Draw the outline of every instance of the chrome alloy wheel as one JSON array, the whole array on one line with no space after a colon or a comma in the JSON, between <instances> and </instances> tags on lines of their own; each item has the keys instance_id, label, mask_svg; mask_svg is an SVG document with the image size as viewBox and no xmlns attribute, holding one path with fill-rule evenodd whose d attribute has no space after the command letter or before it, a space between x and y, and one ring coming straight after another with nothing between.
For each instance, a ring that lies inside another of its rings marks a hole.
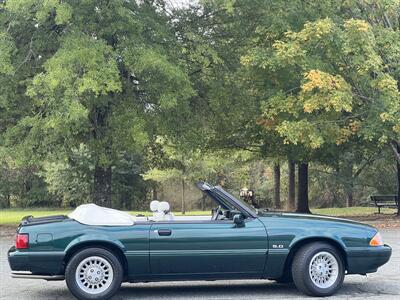
<instances>
[{"instance_id":1,"label":"chrome alloy wheel","mask_svg":"<svg viewBox=\"0 0 400 300\"><path fill-rule=\"evenodd\" d=\"M323 251L318 253L314 255L310 262L309 267L309 275L312 281L317 287L325 289L331 287L336 281L339 275L339 265L337 260L334 255L328 252Z\"/></svg>"},{"instance_id":2,"label":"chrome alloy wheel","mask_svg":"<svg viewBox=\"0 0 400 300\"><path fill-rule=\"evenodd\" d=\"M113 268L109 262L105 259L101 257L96 256L88 257L81 261L76 270L75 275L75 279L77 284L81 290L89 294L98 294L107 290L110 286L113 280L114 276Z\"/></svg>"}]
</instances>

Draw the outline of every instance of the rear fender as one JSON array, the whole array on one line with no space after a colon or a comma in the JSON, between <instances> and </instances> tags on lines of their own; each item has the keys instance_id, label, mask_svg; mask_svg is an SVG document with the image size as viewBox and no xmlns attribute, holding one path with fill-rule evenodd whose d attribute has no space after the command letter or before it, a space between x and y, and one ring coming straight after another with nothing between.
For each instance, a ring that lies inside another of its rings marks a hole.
<instances>
[{"instance_id":1,"label":"rear fender","mask_svg":"<svg viewBox=\"0 0 400 300\"><path fill-rule=\"evenodd\" d=\"M80 236L71 241L65 249L65 253L67 253L73 248L78 245L84 244L87 243L93 243L97 242L104 243L112 244L112 245L117 247L123 252L125 252L125 247L121 242L121 241L114 239L111 237L107 235L103 234L86 234L81 236Z\"/></svg>"}]
</instances>

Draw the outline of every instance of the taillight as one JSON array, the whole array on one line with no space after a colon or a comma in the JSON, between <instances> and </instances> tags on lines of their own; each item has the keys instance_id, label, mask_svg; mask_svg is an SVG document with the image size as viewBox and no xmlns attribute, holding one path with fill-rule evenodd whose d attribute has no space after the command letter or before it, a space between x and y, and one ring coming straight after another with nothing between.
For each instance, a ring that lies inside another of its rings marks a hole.
<instances>
[{"instance_id":1,"label":"taillight","mask_svg":"<svg viewBox=\"0 0 400 300\"><path fill-rule=\"evenodd\" d=\"M369 246L383 246L384 244L381 236L379 232L377 232L373 238L371 240L369 244L371 245Z\"/></svg>"},{"instance_id":2,"label":"taillight","mask_svg":"<svg viewBox=\"0 0 400 300\"><path fill-rule=\"evenodd\" d=\"M29 248L29 235L27 234L17 234L16 239L16 248L19 249L25 249Z\"/></svg>"}]
</instances>

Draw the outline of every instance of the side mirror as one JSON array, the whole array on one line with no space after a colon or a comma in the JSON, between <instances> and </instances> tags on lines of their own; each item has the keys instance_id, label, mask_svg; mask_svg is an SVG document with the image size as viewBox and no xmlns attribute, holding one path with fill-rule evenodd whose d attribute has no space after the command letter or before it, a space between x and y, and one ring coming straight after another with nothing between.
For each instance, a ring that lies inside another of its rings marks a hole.
<instances>
[{"instance_id":1,"label":"side mirror","mask_svg":"<svg viewBox=\"0 0 400 300\"><path fill-rule=\"evenodd\" d=\"M244 222L244 218L242 214L235 214L233 218L233 221L237 228L238 227L244 227L245 223Z\"/></svg>"}]
</instances>

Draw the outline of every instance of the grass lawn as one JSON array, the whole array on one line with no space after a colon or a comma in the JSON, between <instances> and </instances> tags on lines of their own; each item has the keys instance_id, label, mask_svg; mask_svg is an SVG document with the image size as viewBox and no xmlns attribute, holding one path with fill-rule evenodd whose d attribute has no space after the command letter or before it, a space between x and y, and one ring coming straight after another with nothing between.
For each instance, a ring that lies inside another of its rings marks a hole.
<instances>
[{"instance_id":1,"label":"grass lawn","mask_svg":"<svg viewBox=\"0 0 400 300\"><path fill-rule=\"evenodd\" d=\"M352 207L348 208L329 208L315 209L311 209L312 213L317 214L333 216L339 216L343 217L354 216L368 216L378 212L378 209L375 207ZM381 214L394 214L398 211L397 210L389 208L381 208Z\"/></svg>"},{"instance_id":2,"label":"grass lawn","mask_svg":"<svg viewBox=\"0 0 400 300\"><path fill-rule=\"evenodd\" d=\"M17 225L24 216L31 215L38 217L52 215L63 214L67 214L72 210L65 210L33 209L6 209L4 210L0 210L0 225ZM354 216L365 216L372 215L377 212L377 209L373 207L353 207L349 208L333 208L315 209L311 209L314 214L319 214L333 216L349 217ZM185 215L202 215L209 214L209 211L188 211ZM393 214L397 211L394 209L383 209L380 211L384 214ZM150 215L150 212L140 211L132 211L131 214L134 215L141 214L146 215ZM175 215L183 215L179 212L174 212Z\"/></svg>"}]
</instances>

